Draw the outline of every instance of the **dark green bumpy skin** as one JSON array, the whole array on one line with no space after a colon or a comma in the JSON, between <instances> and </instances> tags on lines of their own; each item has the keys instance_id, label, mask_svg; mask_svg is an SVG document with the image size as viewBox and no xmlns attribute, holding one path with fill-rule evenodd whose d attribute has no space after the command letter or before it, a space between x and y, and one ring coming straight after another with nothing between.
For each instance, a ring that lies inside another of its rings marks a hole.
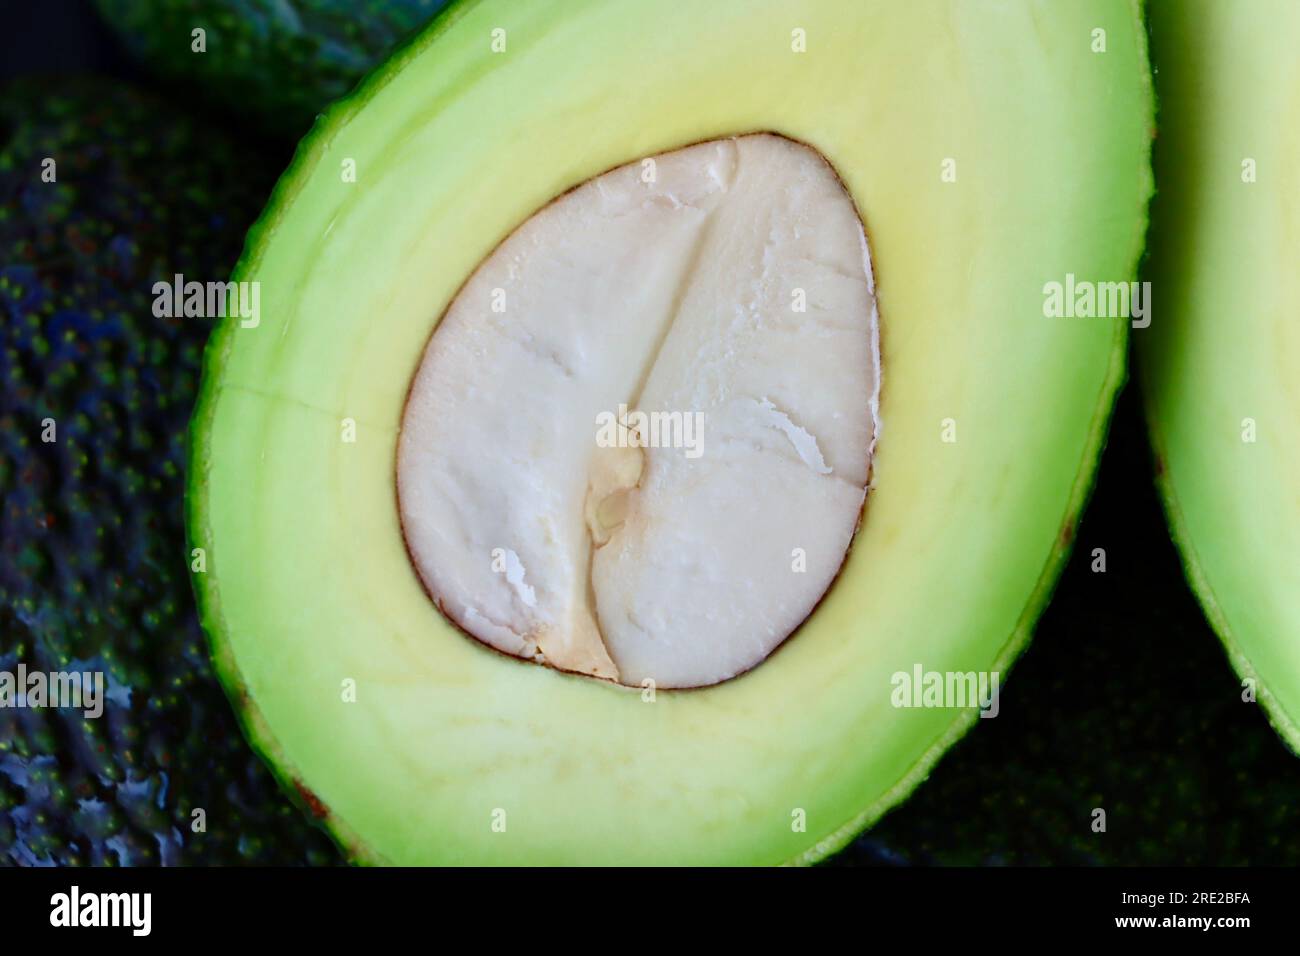
<instances>
[{"instance_id":1,"label":"dark green bumpy skin","mask_svg":"<svg viewBox=\"0 0 1300 956\"><path fill-rule=\"evenodd\" d=\"M121 865L193 863L332 862L333 848L292 806L245 743L213 672L193 610L182 516L186 430L211 319L154 317L152 285L179 272L192 279L225 281L278 168L196 120L106 79L17 82L0 92L0 336L0 671L103 670L109 691L103 715L94 721L71 709L0 708L0 863ZM56 182L41 181L44 159L55 159ZM44 419L54 420L56 442L42 441Z\"/></svg>"},{"instance_id":2,"label":"dark green bumpy skin","mask_svg":"<svg viewBox=\"0 0 1300 956\"><path fill-rule=\"evenodd\" d=\"M211 102L258 121L265 132L293 139L304 133L317 113L348 91L398 43L444 8L448 0L95 0L98 9L131 54L164 79L194 89ZM204 52L195 52L194 30L203 29Z\"/></svg>"}]
</instances>

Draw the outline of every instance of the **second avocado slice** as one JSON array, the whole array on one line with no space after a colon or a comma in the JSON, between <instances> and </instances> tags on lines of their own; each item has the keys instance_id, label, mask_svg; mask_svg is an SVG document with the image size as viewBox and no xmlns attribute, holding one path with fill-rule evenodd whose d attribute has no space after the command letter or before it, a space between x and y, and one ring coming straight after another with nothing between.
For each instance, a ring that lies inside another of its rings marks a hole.
<instances>
[{"instance_id":1,"label":"second avocado slice","mask_svg":"<svg viewBox=\"0 0 1300 956\"><path fill-rule=\"evenodd\" d=\"M1242 697L1261 702L1275 728L1294 750L1300 748L1300 338L1296 316L1297 206L1296 156L1300 138L1296 91L1300 86L1300 64L1293 53L1300 38L1300 7L1284 0L1246 4L1163 0L1151 4L1152 40L1157 57L1163 126L1157 153L1162 189L1153 209L1152 279L1163 304L1153 328L1136 336L1161 493L1190 580L1243 683Z\"/></svg>"},{"instance_id":2,"label":"second avocado slice","mask_svg":"<svg viewBox=\"0 0 1300 956\"><path fill-rule=\"evenodd\" d=\"M908 793L978 714L978 704L899 693L909 680L1001 674L1021 649L1069 548L1123 369L1128 317L1060 316L1050 290L1130 280L1143 242L1152 108L1140 14L1135 2L1002 5L715 2L692 12L688 29L645 0L516 5L486 0L457 4L326 117L302 147L251 239L235 279L260 283L261 321L228 320L213 337L194 425L190 533L209 558L197 588L218 663L253 742L355 859L404 863L766 863L814 861L832 851ZM635 460L607 459L598 416L639 437L649 411L704 416L701 452L618 442ZM581 619L612 662L548 668L547 645L572 647Z\"/></svg>"}]
</instances>

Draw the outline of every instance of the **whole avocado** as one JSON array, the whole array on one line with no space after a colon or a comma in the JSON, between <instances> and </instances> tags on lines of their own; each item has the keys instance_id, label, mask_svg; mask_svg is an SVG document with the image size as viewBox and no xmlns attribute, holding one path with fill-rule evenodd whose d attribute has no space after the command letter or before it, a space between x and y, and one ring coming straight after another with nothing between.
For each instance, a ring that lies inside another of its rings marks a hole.
<instances>
[{"instance_id":1,"label":"whole avocado","mask_svg":"<svg viewBox=\"0 0 1300 956\"><path fill-rule=\"evenodd\" d=\"M155 0L96 0L97 7L131 54L164 79L197 89L210 102L256 119L265 131L296 139L327 104L341 96L407 36L447 5L447 0Z\"/></svg>"},{"instance_id":2,"label":"whole avocado","mask_svg":"<svg viewBox=\"0 0 1300 956\"><path fill-rule=\"evenodd\" d=\"M0 707L0 862L23 865L326 862L336 857L328 842L300 819L246 743L215 680L193 609L181 508L187 423L210 319L156 317L152 285L173 279L224 280L278 165L156 100L110 79L19 80L0 92L0 553L0 673L103 672L103 714L88 719L84 708Z\"/></svg>"}]
</instances>

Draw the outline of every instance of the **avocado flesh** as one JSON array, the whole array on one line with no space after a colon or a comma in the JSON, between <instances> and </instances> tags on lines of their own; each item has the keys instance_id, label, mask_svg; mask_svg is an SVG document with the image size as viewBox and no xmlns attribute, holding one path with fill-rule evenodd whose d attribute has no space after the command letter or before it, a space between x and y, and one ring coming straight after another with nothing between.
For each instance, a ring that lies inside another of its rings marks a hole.
<instances>
[{"instance_id":1,"label":"avocado flesh","mask_svg":"<svg viewBox=\"0 0 1300 956\"><path fill-rule=\"evenodd\" d=\"M863 229L848 195L823 159L806 147L769 134L704 143L613 170L548 204L494 251L457 296L429 342L404 411L397 469L403 531L417 568L440 607L470 634L507 653L632 685L691 688L723 681L758 664L808 616L842 563L865 498L878 374L875 312Z\"/></svg>"},{"instance_id":2,"label":"avocado flesh","mask_svg":"<svg viewBox=\"0 0 1300 956\"><path fill-rule=\"evenodd\" d=\"M1228 4L1152 2L1150 11L1163 121L1157 154L1162 186L1153 210L1151 277L1159 306L1151 328L1137 335L1142 380L1162 493L1189 578L1240 676L1250 679L1273 724L1292 748L1300 748L1300 492L1300 323L1296 319L1300 241L1295 228L1300 199L1294 163L1300 141L1300 68L1293 51L1300 34L1300 9L1286 2Z\"/></svg>"},{"instance_id":3,"label":"avocado flesh","mask_svg":"<svg viewBox=\"0 0 1300 956\"><path fill-rule=\"evenodd\" d=\"M325 824L354 858L395 862L742 863L806 862L826 855L908 793L975 717L974 711L891 706L891 676L903 670L1004 670L1023 644L1066 553L1124 366L1123 321L1045 319L1042 284L1070 273L1129 279L1143 245L1152 105L1136 3L985 7L955 4L775 4L760 14L738 0L693 10L689 43L655 3L458 4L320 123L253 233L238 278L262 280L263 322L256 330L227 323L213 336L194 434L190 528L209 548L209 574L196 580L220 669L242 702L248 732L287 782L316 795ZM433 323L495 246L551 199L609 169L686 145L752 131L772 131L816 148L841 175L869 230L882 319L880 436L867 515L838 579L797 637L743 677L700 690L654 696L504 658L459 634L431 604L405 550L392 479L403 406ZM507 52L494 54L486 37L504 28ZM791 52L793 29L806 31L808 53ZM1107 52L1091 53L1089 36L1107 30ZM957 181L943 180L944 159L956 159ZM343 419L355 423L355 442L340 440ZM356 183L339 175L354 160ZM625 83L629 61L642 81Z\"/></svg>"}]
</instances>

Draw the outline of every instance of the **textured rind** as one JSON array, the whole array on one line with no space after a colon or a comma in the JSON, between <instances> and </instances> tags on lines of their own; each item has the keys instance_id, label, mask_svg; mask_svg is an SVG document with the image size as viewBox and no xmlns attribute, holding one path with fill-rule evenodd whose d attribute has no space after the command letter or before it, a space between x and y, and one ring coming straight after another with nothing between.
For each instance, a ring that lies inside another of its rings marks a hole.
<instances>
[{"instance_id":1,"label":"textured rind","mask_svg":"<svg viewBox=\"0 0 1300 956\"><path fill-rule=\"evenodd\" d=\"M210 322L202 317L154 315L152 284L176 275L213 280L228 271L279 163L127 84L100 77L24 78L5 85L0 101L0 490L0 669L103 671L108 696L97 720L60 708L0 708L0 862L24 865L161 865L334 861L334 849L287 806L260 762L244 746L224 702L192 609L183 524L184 440ZM56 180L41 176L43 157L57 159ZM38 440L46 416L54 420L55 441ZM207 829L195 834L191 811L203 807Z\"/></svg>"},{"instance_id":2,"label":"textured rind","mask_svg":"<svg viewBox=\"0 0 1300 956\"><path fill-rule=\"evenodd\" d=\"M324 105L345 94L364 73L383 59L392 46L431 18L447 0L208 0L96 0L96 6L133 56L167 80L188 85L198 83L197 93L244 116L253 115L270 134L297 136ZM191 51L191 29L206 29L206 53L197 54Z\"/></svg>"},{"instance_id":3,"label":"textured rind","mask_svg":"<svg viewBox=\"0 0 1300 956\"><path fill-rule=\"evenodd\" d=\"M264 213L251 230L233 279L252 272L262 253L263 235L272 232L282 206L296 193L320 157L333 129L360 110L385 83L462 15L475 7L480 0L456 0L420 33L409 40L351 94L322 114L299 146L291 164L277 184ZM1014 629L991 670L1008 670L1029 641L1035 623L1049 599L1072 548L1074 527L1090 496L1118 391L1126 381L1128 324L1116 323L1108 375L1097 400L1088 446L1080 461L1076 482L1061 523L1062 532ZM213 582L196 575L195 586L204 630L209 638L218 673L237 712L249 744L270 765L285 790L310 812L294 767L290 767L252 698L248 695L221 624L219 595ZM207 441L234 322L228 319L215 330L204 357L204 372L190 433L190 487L187 499L187 524L193 546L201 546L208 527L205 492L209 453ZM816 864L845 846L923 782L944 752L979 719L975 711L962 711L947 730L887 793L805 852L785 861L786 865L804 866ZM313 814L353 863L387 865L388 861L371 849L346 823L326 808L325 817ZM1145 243L1147 208L1154 186L1149 164L1139 170L1144 180L1144 197L1130 251L1128 277L1135 277ZM1144 0L1129 0L1143 61L1148 57L1143 14ZM1154 111L1154 98L1149 70L1143 69L1140 79Z\"/></svg>"}]
</instances>

